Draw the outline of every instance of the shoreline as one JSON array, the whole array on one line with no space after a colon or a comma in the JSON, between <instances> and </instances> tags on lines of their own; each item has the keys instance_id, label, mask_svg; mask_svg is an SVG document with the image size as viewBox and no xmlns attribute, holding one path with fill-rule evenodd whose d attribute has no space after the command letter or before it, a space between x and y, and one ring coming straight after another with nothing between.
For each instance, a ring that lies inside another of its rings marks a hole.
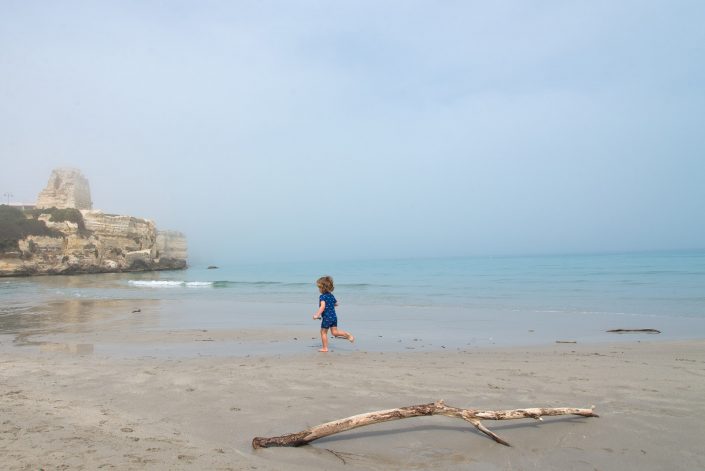
<instances>
[{"instance_id":1,"label":"shoreline","mask_svg":"<svg viewBox=\"0 0 705 471\"><path fill-rule=\"evenodd\" d=\"M225 331L201 329L158 331L133 334L131 339L105 341L83 334L51 334L32 340L23 339L18 346L17 338L10 335L0 335L0 353L5 354L16 352L29 355L50 352L60 352L120 359L158 358L168 360L180 360L192 358L225 358L298 356L317 352L320 347L320 337L308 331L273 330L239 330ZM651 344L655 345L685 342L705 342L705 339L660 339L657 334L636 333L613 334L614 340L585 341L571 340L558 340L551 342L527 343L511 345L483 344L450 347L426 343L421 339L411 339L382 342L376 345L367 342L362 349L358 337L352 345L347 340L330 337L330 355L384 354L475 353L486 351L523 350L559 348L603 348L609 345Z\"/></svg>"},{"instance_id":2,"label":"shoreline","mask_svg":"<svg viewBox=\"0 0 705 471\"><path fill-rule=\"evenodd\" d=\"M465 351L349 352L323 355L316 352L245 357L125 358L58 351L31 352L18 348L2 356L0 447L8 470L48 467L67 469L254 469L468 469L602 469L687 470L705 467L705 455L700 442L705 433L705 410L697 407L705 393L705 340L668 342L614 342L602 345L570 344L536 347L492 348ZM495 443L457 419L423 417L375 425L328 437L305 447L251 450L252 437L279 435L359 413L430 402L441 399L451 406L492 410L534 407L595 407L600 418L548 418L539 423L529 419L504 422L484 421L485 425L514 445L510 448Z\"/></svg>"},{"instance_id":3,"label":"shoreline","mask_svg":"<svg viewBox=\"0 0 705 471\"><path fill-rule=\"evenodd\" d=\"M318 323L310 319L313 310L309 304L236 302L218 299L205 302L183 302L155 299L79 299L50 300L40 305L11 307L0 320L0 352L9 352L15 348L38 349L81 346L97 354L130 357L150 356L187 358L197 356L295 355L320 348ZM355 304L340 307L341 328L357 336L354 344L338 340L331 341L332 350L343 353L368 352L433 352L540 346L547 347L563 341L568 345L598 345L616 342L665 342L705 339L705 319L588 315L567 315L562 313L492 312L435 307L386 306L381 310ZM656 328L661 334L638 333L607 333L608 329Z\"/></svg>"}]
</instances>

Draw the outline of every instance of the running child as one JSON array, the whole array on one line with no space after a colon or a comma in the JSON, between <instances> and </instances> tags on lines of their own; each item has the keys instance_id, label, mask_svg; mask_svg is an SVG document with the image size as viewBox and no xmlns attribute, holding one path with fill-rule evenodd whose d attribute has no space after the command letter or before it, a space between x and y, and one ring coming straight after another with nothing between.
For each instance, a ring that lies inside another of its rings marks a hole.
<instances>
[{"instance_id":1,"label":"running child","mask_svg":"<svg viewBox=\"0 0 705 471\"><path fill-rule=\"evenodd\" d=\"M322 348L317 351L322 352L328 352L328 329L330 329L333 336L337 338L344 338L353 343L355 339L353 335L337 328L337 317L335 309L337 302L332 293L334 289L334 285L332 277L328 276L323 276L316 281L320 292L319 301L319 309L313 317L314 320L322 318L320 332L322 343Z\"/></svg>"}]
</instances>

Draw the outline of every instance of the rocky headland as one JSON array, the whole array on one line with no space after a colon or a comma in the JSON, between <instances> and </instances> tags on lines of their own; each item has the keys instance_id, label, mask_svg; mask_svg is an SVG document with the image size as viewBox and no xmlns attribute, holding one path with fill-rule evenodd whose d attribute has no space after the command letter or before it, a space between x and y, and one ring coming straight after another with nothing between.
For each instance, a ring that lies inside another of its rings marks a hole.
<instances>
[{"instance_id":1,"label":"rocky headland","mask_svg":"<svg viewBox=\"0 0 705 471\"><path fill-rule=\"evenodd\" d=\"M184 269L187 265L187 247L185 235L175 231L159 231L152 221L131 216L108 214L92 208L89 183L79 170L71 169L56 169L52 173L46 188L41 191L35 206L24 206L0 205L0 276L97 273Z\"/></svg>"}]
</instances>

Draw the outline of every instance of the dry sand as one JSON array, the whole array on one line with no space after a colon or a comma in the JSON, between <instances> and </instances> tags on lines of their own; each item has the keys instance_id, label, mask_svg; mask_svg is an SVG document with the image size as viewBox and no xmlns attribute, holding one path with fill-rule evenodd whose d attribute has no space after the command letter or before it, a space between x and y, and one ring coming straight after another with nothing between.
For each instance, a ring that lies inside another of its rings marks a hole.
<instances>
[{"instance_id":1,"label":"dry sand","mask_svg":"<svg viewBox=\"0 0 705 471\"><path fill-rule=\"evenodd\" d=\"M246 470L457 469L498 470L522 469L589 470L692 470L705 468L705 341L637 343L621 337L619 343L598 345L562 344L538 348L478 349L470 351L385 353L343 352L242 357L172 358L102 356L80 347L6 349L0 358L0 468L5 470L44 469L224 469ZM305 447L252 450L252 437L278 435L362 412L442 400L455 407L494 409L595 405L600 418L548 418L543 422L524 420L484 423L512 444L511 449L493 442L460 420L441 417L422 417L366 427L327 438Z\"/></svg>"}]
</instances>

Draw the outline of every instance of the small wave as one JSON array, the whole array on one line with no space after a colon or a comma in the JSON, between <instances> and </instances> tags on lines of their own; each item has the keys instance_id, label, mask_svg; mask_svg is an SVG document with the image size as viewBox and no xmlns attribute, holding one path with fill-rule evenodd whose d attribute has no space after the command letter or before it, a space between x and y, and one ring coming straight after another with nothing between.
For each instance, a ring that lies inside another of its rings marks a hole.
<instances>
[{"instance_id":1,"label":"small wave","mask_svg":"<svg viewBox=\"0 0 705 471\"><path fill-rule=\"evenodd\" d=\"M301 287L313 285L310 283L288 282L270 281L256 281L252 282L248 281L238 281L220 280L218 281L212 282L214 287L236 287L240 286L249 287L267 287L274 286L297 287Z\"/></svg>"},{"instance_id":2,"label":"small wave","mask_svg":"<svg viewBox=\"0 0 705 471\"><path fill-rule=\"evenodd\" d=\"M213 282L201 282L197 281L193 282L165 280L129 280L128 283L133 286L156 288L165 288L188 287L190 288L207 287L213 286Z\"/></svg>"},{"instance_id":3,"label":"small wave","mask_svg":"<svg viewBox=\"0 0 705 471\"><path fill-rule=\"evenodd\" d=\"M213 286L213 282L202 282L196 281L194 282L185 282L185 286L188 287L197 287L195 288L202 287L208 287Z\"/></svg>"},{"instance_id":4,"label":"small wave","mask_svg":"<svg viewBox=\"0 0 705 471\"><path fill-rule=\"evenodd\" d=\"M128 283L133 286L156 287L176 287L181 286L185 283L182 281L176 281L154 280L129 280Z\"/></svg>"},{"instance_id":5,"label":"small wave","mask_svg":"<svg viewBox=\"0 0 705 471\"><path fill-rule=\"evenodd\" d=\"M159 280L128 280L129 285L139 287L163 288L176 287L190 287L239 288L258 288L262 289L275 288L295 289L300 288L310 288L315 289L315 284L306 282L265 281L239 281L227 280L205 281ZM365 283L342 283L338 287L354 290L366 289L374 287L391 287L388 285L376 285Z\"/></svg>"}]
</instances>

